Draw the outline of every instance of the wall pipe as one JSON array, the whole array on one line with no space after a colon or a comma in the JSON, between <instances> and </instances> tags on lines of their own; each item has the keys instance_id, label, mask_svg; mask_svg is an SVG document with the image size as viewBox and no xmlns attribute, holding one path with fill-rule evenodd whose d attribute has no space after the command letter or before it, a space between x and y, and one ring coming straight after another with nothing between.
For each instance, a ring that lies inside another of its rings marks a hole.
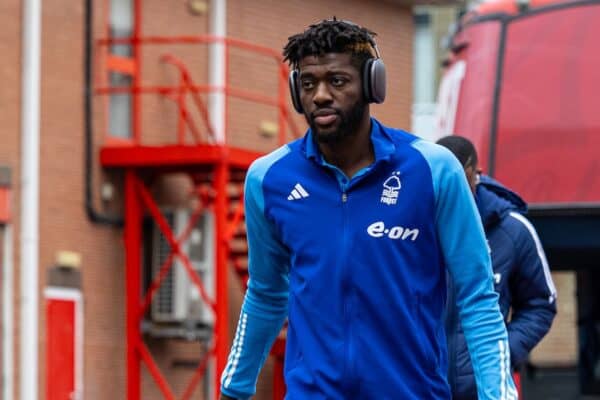
<instances>
[{"instance_id":1,"label":"wall pipe","mask_svg":"<svg viewBox=\"0 0 600 400\"><path fill-rule=\"evenodd\" d=\"M212 93L208 96L208 106L211 123L214 129L215 135L215 139L218 144L224 144L226 140L226 96L224 91L226 84L226 42L221 43L217 42L209 45L209 85L219 88L223 88L223 90ZM209 25L210 34L217 37L224 38L227 34L227 4L226 0L213 0L210 5Z\"/></svg>"},{"instance_id":2,"label":"wall pipe","mask_svg":"<svg viewBox=\"0 0 600 400\"><path fill-rule=\"evenodd\" d=\"M122 227L123 225L123 216L103 214L99 212L94 208L93 197L93 152L94 148L93 139L93 110L92 101L93 91L92 68L93 32L93 0L85 0L84 21L84 134L85 138L84 149L84 161L85 171L84 175L85 205L85 209L89 220L94 223Z\"/></svg>"},{"instance_id":3,"label":"wall pipe","mask_svg":"<svg viewBox=\"0 0 600 400\"><path fill-rule=\"evenodd\" d=\"M4 226L4 237L2 261L3 266L2 275L2 373L3 377L2 386L2 400L12 400L14 395L14 387L13 383L14 375L14 355L13 351L14 341L13 320L14 316L13 285L14 280L12 223L10 222Z\"/></svg>"},{"instance_id":4,"label":"wall pipe","mask_svg":"<svg viewBox=\"0 0 600 400\"><path fill-rule=\"evenodd\" d=\"M23 4L22 35L22 68L21 137L21 194L20 217L20 339L20 371L19 376L20 400L34 400L38 399L39 293L39 182L40 128L40 74L41 52L41 0L25 0Z\"/></svg>"}]
</instances>

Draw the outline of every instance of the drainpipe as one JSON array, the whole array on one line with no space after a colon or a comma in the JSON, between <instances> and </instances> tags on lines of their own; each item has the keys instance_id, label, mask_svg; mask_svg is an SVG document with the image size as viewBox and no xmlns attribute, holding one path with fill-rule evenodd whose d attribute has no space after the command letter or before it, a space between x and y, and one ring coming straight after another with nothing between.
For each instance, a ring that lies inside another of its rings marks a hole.
<instances>
[{"instance_id":1,"label":"drainpipe","mask_svg":"<svg viewBox=\"0 0 600 400\"><path fill-rule=\"evenodd\" d=\"M214 129L215 139L218 144L224 144L225 140L226 119L226 98L225 93L220 91L209 94L208 101L208 108L211 123ZM226 53L225 44L219 43L214 43L209 46L209 85L221 88L225 88L226 80ZM213 0L211 4L209 18L209 24L210 34L216 36L224 38L227 33L226 29L227 17L227 4L226 0Z\"/></svg>"},{"instance_id":2,"label":"drainpipe","mask_svg":"<svg viewBox=\"0 0 600 400\"><path fill-rule=\"evenodd\" d=\"M93 155L94 147L93 139L94 135L93 128L93 108L92 104L93 86L92 70L93 34L93 0L85 0L84 5L84 90L83 94L84 116L84 188L85 210L89 220L93 223L119 227L123 227L123 217L119 216L102 213L94 207L93 197L93 189L94 185L93 176L93 171L94 159Z\"/></svg>"},{"instance_id":3,"label":"drainpipe","mask_svg":"<svg viewBox=\"0 0 600 400\"><path fill-rule=\"evenodd\" d=\"M38 248L39 232L39 185L40 101L41 21L41 0L23 0L22 70L21 139L21 195L20 218L20 339L20 371L19 375L20 391L20 400L38 400L38 314L39 288L38 284L39 266Z\"/></svg>"},{"instance_id":4,"label":"drainpipe","mask_svg":"<svg viewBox=\"0 0 600 400\"><path fill-rule=\"evenodd\" d=\"M208 363L207 377L212 384L207 385L209 398L214 399L219 390L220 383L219 374L224 368L227 357L226 349L229 347L227 329L227 273L219 269L215 273L215 299L218 306L215 330L216 338L216 358ZM208 98L209 119L213 128L215 142L219 145L224 145L226 141L226 95L224 90L211 93ZM227 52L225 43L216 42L209 46L209 72L208 81L211 86L225 89L226 85ZM212 0L210 5L209 22L209 33L220 38L225 38L227 34L227 0ZM223 237L226 223L226 216L218 214L223 212L227 204L226 195L222 192L217 194L215 201L216 213L215 236L219 239ZM228 168L224 157L217 167L215 173L215 186L222 191L225 187L227 182ZM227 254L226 245L218 240L215 251L215 265L225 265Z\"/></svg>"},{"instance_id":5,"label":"drainpipe","mask_svg":"<svg viewBox=\"0 0 600 400\"><path fill-rule=\"evenodd\" d=\"M13 322L14 311L13 296L13 247L12 224L10 221L4 228L3 258L2 295L2 357L3 378L2 397L3 400L12 400L14 395L13 376L14 361L13 354L14 339Z\"/></svg>"}]
</instances>

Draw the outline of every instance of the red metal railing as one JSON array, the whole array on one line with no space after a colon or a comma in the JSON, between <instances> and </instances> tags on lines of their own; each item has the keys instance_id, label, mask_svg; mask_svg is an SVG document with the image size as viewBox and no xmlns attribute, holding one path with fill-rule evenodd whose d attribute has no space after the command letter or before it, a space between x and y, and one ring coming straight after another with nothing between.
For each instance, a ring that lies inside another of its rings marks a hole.
<instances>
[{"instance_id":1,"label":"red metal railing","mask_svg":"<svg viewBox=\"0 0 600 400\"><path fill-rule=\"evenodd\" d=\"M102 95L130 93L133 97L132 108L132 139L129 143L133 145L142 144L142 122L140 114L140 96L144 94L156 94L169 98L177 103L179 110L179 117L177 139L177 144L183 144L184 128L186 124L197 143L201 143L201 134L191 118L185 102L186 95L190 94L196 107L201 115L208 133L204 139L210 141L214 136L215 132L209 120L206 106L199 94L224 93L226 104L231 97L276 107L279 145L285 143L287 138L286 132L290 131L292 137L300 137L300 131L291 116L288 104L287 82L289 70L287 66L281 62L281 56L275 50L238 39L208 35L184 36L169 37L155 36L124 38L100 39L96 41L96 56L100 56L107 71L121 73L132 77L131 86L108 86L106 76L97 76L95 94ZM219 44L225 46L225 82L223 86L195 84L185 64L172 54L166 53L161 56L161 60L175 66L180 74L179 84L175 85L143 85L141 78L141 56L140 45L168 45L170 44L189 44L204 45ZM275 97L231 85L229 77L230 73L229 56L232 48L240 49L267 57L273 61L277 68L277 93ZM134 45L133 57L125 57L109 54L107 49L112 45ZM229 107L226 106L223 124L225 128L224 137L227 138L227 126Z\"/></svg>"}]
</instances>

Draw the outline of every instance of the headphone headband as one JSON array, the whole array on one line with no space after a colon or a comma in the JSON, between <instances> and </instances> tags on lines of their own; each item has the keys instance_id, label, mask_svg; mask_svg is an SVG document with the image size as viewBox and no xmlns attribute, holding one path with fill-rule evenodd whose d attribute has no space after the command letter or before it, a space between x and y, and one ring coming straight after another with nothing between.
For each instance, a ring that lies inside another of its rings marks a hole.
<instances>
[{"instance_id":1,"label":"headphone headband","mask_svg":"<svg viewBox=\"0 0 600 400\"><path fill-rule=\"evenodd\" d=\"M386 75L385 66L381 57L377 44L372 36L367 31L368 41L375 53L375 57L368 58L364 64L362 70L363 93L366 100L370 103L382 103L386 95ZM299 71L295 68L290 71L288 82L293 106L298 113L303 113L303 109L300 98L300 86L298 81ZM357 24L348 20L336 20L334 16L334 19L326 20L328 22L341 22L355 27L362 28Z\"/></svg>"},{"instance_id":2,"label":"headphone headband","mask_svg":"<svg viewBox=\"0 0 600 400\"><path fill-rule=\"evenodd\" d=\"M375 52L375 55L377 59L381 58L379 50L376 42L372 35L367 31L366 33L369 39L369 43L372 47ZM327 20L325 21L332 22L340 22L356 27L360 29L364 29L362 26L349 20L338 20L334 17L335 18Z\"/></svg>"},{"instance_id":3,"label":"headphone headband","mask_svg":"<svg viewBox=\"0 0 600 400\"><path fill-rule=\"evenodd\" d=\"M374 41L373 39L373 48L375 52L376 57L377 59L381 59L380 53L377 45Z\"/></svg>"}]
</instances>

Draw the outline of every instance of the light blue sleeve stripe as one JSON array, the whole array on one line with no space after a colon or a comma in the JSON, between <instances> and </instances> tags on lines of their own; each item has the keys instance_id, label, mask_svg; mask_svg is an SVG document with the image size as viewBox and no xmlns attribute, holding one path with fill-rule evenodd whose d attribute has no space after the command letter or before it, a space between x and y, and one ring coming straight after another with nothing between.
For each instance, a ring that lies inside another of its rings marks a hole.
<instances>
[{"instance_id":1,"label":"light blue sleeve stripe","mask_svg":"<svg viewBox=\"0 0 600 400\"><path fill-rule=\"evenodd\" d=\"M288 250L277 237L273 224L265 217L265 203L263 187L264 177L272 165L291 151L286 145L255 161L248 170L245 186L245 213L249 252L249 272L250 278L235 336L227 364L221 376L221 392L232 397L242 399L248 398L256 392L256 383L260 370L277 335L287 315L288 289L289 283L288 279L290 255Z\"/></svg>"},{"instance_id":2,"label":"light blue sleeve stripe","mask_svg":"<svg viewBox=\"0 0 600 400\"><path fill-rule=\"evenodd\" d=\"M443 147L423 140L417 140L412 144L426 159L431 170L435 197L437 231L445 262L456 290L456 302L473 365L480 400L486 399L503 400L516 399L516 393L510 372L510 364L506 329L498 304L498 296L494 290L491 263L487 244L479 215L462 167L450 151Z\"/></svg>"}]
</instances>

